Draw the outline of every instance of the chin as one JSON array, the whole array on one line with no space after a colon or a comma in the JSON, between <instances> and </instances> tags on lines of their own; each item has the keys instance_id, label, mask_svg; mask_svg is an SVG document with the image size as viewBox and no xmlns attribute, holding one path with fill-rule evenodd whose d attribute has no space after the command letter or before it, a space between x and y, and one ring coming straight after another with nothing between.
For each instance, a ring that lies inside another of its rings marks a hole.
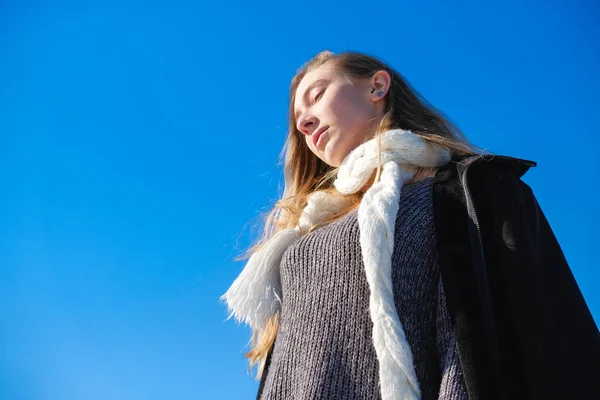
<instances>
[{"instance_id":1,"label":"chin","mask_svg":"<svg viewBox=\"0 0 600 400\"><path fill-rule=\"evenodd\" d=\"M332 167L339 167L341 164L343 159L339 159L339 156L329 154L325 153L323 159L323 161L327 164Z\"/></svg>"},{"instance_id":2,"label":"chin","mask_svg":"<svg viewBox=\"0 0 600 400\"><path fill-rule=\"evenodd\" d=\"M347 153L342 154L338 153L338 154L333 155L328 159L332 162L328 163L329 164L334 167L338 167L341 166L347 154Z\"/></svg>"},{"instance_id":3,"label":"chin","mask_svg":"<svg viewBox=\"0 0 600 400\"><path fill-rule=\"evenodd\" d=\"M339 167L343 161L343 157L340 157L339 151L334 147L335 143L327 143L323 152L323 161L330 166L335 167Z\"/></svg>"},{"instance_id":4,"label":"chin","mask_svg":"<svg viewBox=\"0 0 600 400\"><path fill-rule=\"evenodd\" d=\"M341 164L339 164L325 157L320 157L321 160L325 163L331 167L337 167Z\"/></svg>"}]
</instances>

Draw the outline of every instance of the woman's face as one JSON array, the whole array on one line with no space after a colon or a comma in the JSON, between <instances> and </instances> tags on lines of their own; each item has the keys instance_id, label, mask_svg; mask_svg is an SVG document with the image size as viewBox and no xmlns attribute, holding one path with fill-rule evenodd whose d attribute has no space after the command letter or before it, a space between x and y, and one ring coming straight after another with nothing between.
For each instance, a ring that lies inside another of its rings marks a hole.
<instances>
[{"instance_id":1,"label":"woman's face","mask_svg":"<svg viewBox=\"0 0 600 400\"><path fill-rule=\"evenodd\" d=\"M302 133L310 150L318 157L330 166L339 167L348 153L370 138L374 125L378 123L383 113L384 101L381 92L386 93L390 83L390 75L385 71L379 71L369 79L358 80L345 77L331 65L325 64L309 71L303 78L297 87L294 105L294 109L297 129Z\"/></svg>"}]
</instances>

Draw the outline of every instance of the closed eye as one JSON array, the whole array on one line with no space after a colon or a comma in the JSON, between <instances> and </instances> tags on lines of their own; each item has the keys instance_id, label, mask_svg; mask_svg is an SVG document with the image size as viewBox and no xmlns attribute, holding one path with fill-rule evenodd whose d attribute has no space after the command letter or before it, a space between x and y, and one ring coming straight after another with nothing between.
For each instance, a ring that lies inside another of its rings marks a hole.
<instances>
[{"instance_id":1,"label":"closed eye","mask_svg":"<svg viewBox=\"0 0 600 400\"><path fill-rule=\"evenodd\" d=\"M318 101L322 96L324 92L324 90L317 93L317 94L314 98L312 102L312 104L316 103L316 101Z\"/></svg>"}]
</instances>

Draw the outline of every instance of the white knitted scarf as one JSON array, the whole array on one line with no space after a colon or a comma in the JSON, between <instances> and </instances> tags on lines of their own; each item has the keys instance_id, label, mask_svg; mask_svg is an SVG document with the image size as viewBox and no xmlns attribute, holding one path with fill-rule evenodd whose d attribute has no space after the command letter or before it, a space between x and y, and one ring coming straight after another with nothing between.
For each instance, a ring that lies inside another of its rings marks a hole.
<instances>
[{"instance_id":1,"label":"white knitted scarf","mask_svg":"<svg viewBox=\"0 0 600 400\"><path fill-rule=\"evenodd\" d=\"M369 308L373 327L373 342L379 364L379 372L382 400L420 399L421 395L413 363L413 356L398 315L394 300L391 263L394 244L394 228L400 201L401 188L405 182L414 176L414 167L439 167L450 161L450 152L426 142L418 136L409 131L394 129L381 134L381 160L382 167L380 179L365 192L358 209L359 236L362 255L366 276L370 290ZM243 321L254 329L262 329L266 320L281 309L281 289L279 281L279 264L285 250L313 226L342 210L348 204L344 197L327 195L319 190L309 196L298 226L278 231L251 257L241 273L221 299L226 301L230 314L239 322ZM378 165L378 150L377 139L373 138L359 146L347 155L339 169L334 185L341 194L354 194L366 185Z\"/></svg>"}]
</instances>

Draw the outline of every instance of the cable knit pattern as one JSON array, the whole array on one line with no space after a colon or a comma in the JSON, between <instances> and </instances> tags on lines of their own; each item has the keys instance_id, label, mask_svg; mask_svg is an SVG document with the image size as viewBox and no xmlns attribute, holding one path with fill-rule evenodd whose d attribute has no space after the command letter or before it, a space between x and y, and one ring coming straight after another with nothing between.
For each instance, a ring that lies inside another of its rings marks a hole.
<instances>
[{"instance_id":1,"label":"cable knit pattern","mask_svg":"<svg viewBox=\"0 0 600 400\"><path fill-rule=\"evenodd\" d=\"M280 313L280 325L261 399L381 399L378 361L373 342L373 329L369 309L369 286L364 271L357 215L356 210L336 222L316 229L290 246L283 254L279 274L282 293L282 305ZM399 208L396 219L392 258L392 285L396 310L413 353L414 367L423 399L463 400L467 398L440 279L435 248L435 231L432 206L432 178L403 185Z\"/></svg>"}]
</instances>

